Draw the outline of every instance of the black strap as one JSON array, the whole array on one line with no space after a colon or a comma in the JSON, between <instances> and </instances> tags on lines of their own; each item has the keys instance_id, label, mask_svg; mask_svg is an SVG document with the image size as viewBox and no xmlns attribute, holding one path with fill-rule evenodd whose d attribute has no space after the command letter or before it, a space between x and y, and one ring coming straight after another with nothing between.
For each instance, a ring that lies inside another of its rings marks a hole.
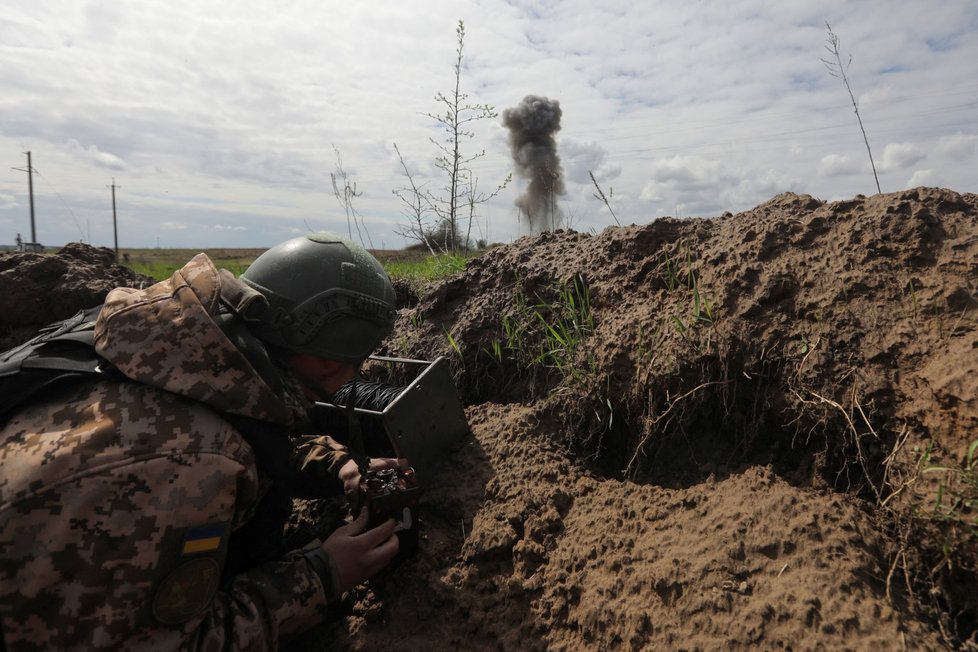
<instances>
[{"instance_id":1,"label":"black strap","mask_svg":"<svg viewBox=\"0 0 978 652\"><path fill-rule=\"evenodd\" d=\"M41 393L51 391L55 385L61 385L67 382L100 375L117 373L111 365L97 354L94 347L94 322L102 306L98 306L79 312L69 318L42 328L36 336L24 343L0 354L0 421Z\"/></svg>"}]
</instances>

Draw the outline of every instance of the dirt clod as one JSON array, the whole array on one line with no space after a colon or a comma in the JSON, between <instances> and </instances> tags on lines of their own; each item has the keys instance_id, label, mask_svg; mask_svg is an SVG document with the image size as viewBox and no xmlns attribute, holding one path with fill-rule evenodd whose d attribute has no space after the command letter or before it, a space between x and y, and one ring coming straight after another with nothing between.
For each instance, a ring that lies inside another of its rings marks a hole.
<instances>
[{"instance_id":1,"label":"dirt clod","mask_svg":"<svg viewBox=\"0 0 978 652\"><path fill-rule=\"evenodd\" d=\"M53 255L30 252L0 253L0 351L29 339L42 326L69 317L80 310L98 305L112 288L123 286L135 287L155 281L116 264L114 251L108 248L98 248L80 243L70 243Z\"/></svg>"}]
</instances>

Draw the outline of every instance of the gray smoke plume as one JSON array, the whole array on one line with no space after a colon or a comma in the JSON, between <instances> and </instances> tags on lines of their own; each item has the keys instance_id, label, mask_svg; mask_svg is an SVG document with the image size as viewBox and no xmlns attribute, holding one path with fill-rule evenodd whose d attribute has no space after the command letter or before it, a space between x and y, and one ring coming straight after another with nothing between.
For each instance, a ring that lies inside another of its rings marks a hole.
<instances>
[{"instance_id":1,"label":"gray smoke plume","mask_svg":"<svg viewBox=\"0 0 978 652\"><path fill-rule=\"evenodd\" d=\"M561 109L558 101L533 95L527 95L518 106L503 111L503 124L509 129L509 141L517 175L528 180L527 188L515 203L526 217L533 232L540 232L557 228L561 222L561 212L556 202L557 196L565 194L561 163L556 150L555 133L560 130Z\"/></svg>"}]
</instances>

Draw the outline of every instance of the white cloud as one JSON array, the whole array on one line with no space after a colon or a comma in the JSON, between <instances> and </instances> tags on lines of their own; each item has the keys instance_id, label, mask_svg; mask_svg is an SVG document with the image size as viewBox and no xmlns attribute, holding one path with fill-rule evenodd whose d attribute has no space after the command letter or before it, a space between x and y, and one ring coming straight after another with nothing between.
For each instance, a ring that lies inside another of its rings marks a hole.
<instances>
[{"instance_id":1,"label":"white cloud","mask_svg":"<svg viewBox=\"0 0 978 652\"><path fill-rule=\"evenodd\" d=\"M11 194L0 193L0 209L5 209L14 208L18 206L15 196Z\"/></svg>"},{"instance_id":2,"label":"white cloud","mask_svg":"<svg viewBox=\"0 0 978 652\"><path fill-rule=\"evenodd\" d=\"M818 176L830 178L850 175L859 171L860 166L847 155L829 154L821 159L818 166Z\"/></svg>"},{"instance_id":3,"label":"white cloud","mask_svg":"<svg viewBox=\"0 0 978 652\"><path fill-rule=\"evenodd\" d=\"M908 168L925 159L928 155L915 144L908 142L902 142L900 143L891 143L886 145L883 150L882 155L877 163L877 170L882 173Z\"/></svg>"},{"instance_id":4,"label":"white cloud","mask_svg":"<svg viewBox=\"0 0 978 652\"><path fill-rule=\"evenodd\" d=\"M955 161L961 162L973 157L978 146L978 135L959 133L941 137L938 142L937 151L949 157Z\"/></svg>"},{"instance_id":5,"label":"white cloud","mask_svg":"<svg viewBox=\"0 0 978 652\"><path fill-rule=\"evenodd\" d=\"M191 225L184 222L167 221L160 223L160 227L166 230L174 230L181 231L189 229Z\"/></svg>"},{"instance_id":6,"label":"white cloud","mask_svg":"<svg viewBox=\"0 0 978 652\"><path fill-rule=\"evenodd\" d=\"M922 186L932 186L936 185L937 176L934 170L930 169L926 169L924 170L916 170L907 182L906 187L911 188Z\"/></svg>"},{"instance_id":7,"label":"white cloud","mask_svg":"<svg viewBox=\"0 0 978 652\"><path fill-rule=\"evenodd\" d=\"M658 215L710 216L719 214L726 210L739 210L761 202L782 191L791 183L782 171L761 168L749 161L732 162L728 160L691 155L682 155L656 161L653 165L648 178L637 198L644 203L629 206L633 214L647 214L650 208Z\"/></svg>"},{"instance_id":8,"label":"white cloud","mask_svg":"<svg viewBox=\"0 0 978 652\"><path fill-rule=\"evenodd\" d=\"M75 139L69 139L66 144L69 151L75 152L82 157L101 167L115 171L124 171L127 167L124 161L115 155L108 152L100 151L96 145L84 146Z\"/></svg>"},{"instance_id":9,"label":"white cloud","mask_svg":"<svg viewBox=\"0 0 978 652\"><path fill-rule=\"evenodd\" d=\"M212 226L215 230L232 231L247 231L248 227L237 225L230 225L216 224Z\"/></svg>"}]
</instances>

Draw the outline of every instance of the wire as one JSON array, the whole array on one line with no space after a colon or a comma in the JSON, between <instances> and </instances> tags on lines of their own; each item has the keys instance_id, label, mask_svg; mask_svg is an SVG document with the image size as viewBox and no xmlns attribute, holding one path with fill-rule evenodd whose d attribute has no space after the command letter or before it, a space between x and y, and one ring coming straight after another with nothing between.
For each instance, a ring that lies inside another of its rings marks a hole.
<instances>
[{"instance_id":1,"label":"wire","mask_svg":"<svg viewBox=\"0 0 978 652\"><path fill-rule=\"evenodd\" d=\"M387 432L382 419L356 417L352 411L353 407L381 412L400 395L405 388L356 378L348 382L335 392L332 398L334 405L345 407L346 419L345 428L335 421L327 421L323 423L336 438L349 446L356 456L386 457L395 456L394 446ZM352 393L353 403L349 403ZM345 429L345 436L341 434Z\"/></svg>"},{"instance_id":2,"label":"wire","mask_svg":"<svg viewBox=\"0 0 978 652\"><path fill-rule=\"evenodd\" d=\"M85 235L76 216L71 208L51 182L35 167L34 172L45 181L51 189L56 195L68 211L80 233L80 240L84 243Z\"/></svg>"},{"instance_id":3,"label":"wire","mask_svg":"<svg viewBox=\"0 0 978 652\"><path fill-rule=\"evenodd\" d=\"M358 379L356 382L355 407L377 411L383 411L405 388L386 384ZM333 400L336 405L346 406L353 388L353 380L341 386L334 394Z\"/></svg>"}]
</instances>

